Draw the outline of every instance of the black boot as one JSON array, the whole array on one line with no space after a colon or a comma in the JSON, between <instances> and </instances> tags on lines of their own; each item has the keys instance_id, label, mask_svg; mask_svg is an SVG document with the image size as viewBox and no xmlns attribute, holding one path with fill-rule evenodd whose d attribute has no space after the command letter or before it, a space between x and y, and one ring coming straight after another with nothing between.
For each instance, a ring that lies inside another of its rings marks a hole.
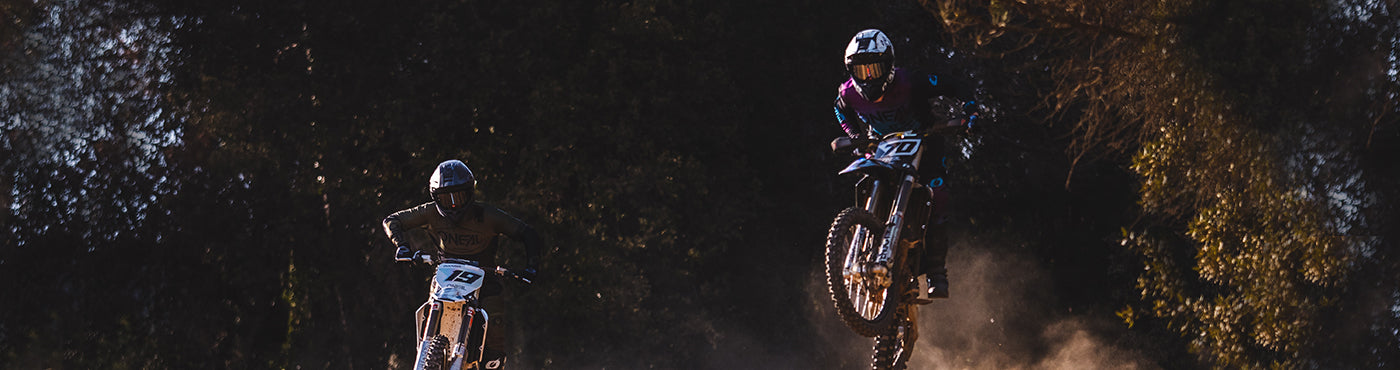
<instances>
[{"instance_id":1,"label":"black boot","mask_svg":"<svg viewBox=\"0 0 1400 370\"><path fill-rule=\"evenodd\" d=\"M949 298L949 283L947 279L946 272L942 273L932 273L926 274L928 281L928 296L931 298Z\"/></svg>"},{"instance_id":2,"label":"black boot","mask_svg":"<svg viewBox=\"0 0 1400 370\"><path fill-rule=\"evenodd\" d=\"M929 285L928 296L932 298L949 298L949 283L947 278L946 257L948 248L946 226L941 222L934 221L928 227L925 239L926 249L924 255L923 267Z\"/></svg>"}]
</instances>

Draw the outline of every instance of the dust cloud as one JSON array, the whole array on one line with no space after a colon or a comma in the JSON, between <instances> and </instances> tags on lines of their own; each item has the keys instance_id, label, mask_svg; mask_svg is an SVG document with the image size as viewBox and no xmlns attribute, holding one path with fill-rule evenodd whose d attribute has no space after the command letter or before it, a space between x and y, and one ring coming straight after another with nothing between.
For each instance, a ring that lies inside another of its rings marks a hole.
<instances>
[{"instance_id":1,"label":"dust cloud","mask_svg":"<svg viewBox=\"0 0 1400 370\"><path fill-rule=\"evenodd\" d=\"M1029 259L1015 254L976 248L955 243L949 253L951 297L919 308L920 337L909 365L910 370L970 369L1159 369L1134 350L1117 345L1106 338L1126 330L1115 316L1099 317L1057 311L1048 274ZM817 270L809 284L811 321L829 349L843 353L830 368L837 369L869 369L872 341L854 334L841 323L831 307L822 272Z\"/></svg>"}]
</instances>

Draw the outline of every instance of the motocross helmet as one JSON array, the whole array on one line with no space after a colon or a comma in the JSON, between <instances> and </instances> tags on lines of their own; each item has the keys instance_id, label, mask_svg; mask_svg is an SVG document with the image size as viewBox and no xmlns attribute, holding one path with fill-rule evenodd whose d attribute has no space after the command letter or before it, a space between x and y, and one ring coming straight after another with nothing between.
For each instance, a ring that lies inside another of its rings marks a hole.
<instances>
[{"instance_id":1,"label":"motocross helmet","mask_svg":"<svg viewBox=\"0 0 1400 370\"><path fill-rule=\"evenodd\" d=\"M881 31L877 29L868 29L859 32L852 38L845 51L845 64L847 72L855 83L856 90L864 98L871 101L878 100L894 77L893 65L894 59L894 53L890 39Z\"/></svg>"},{"instance_id":2,"label":"motocross helmet","mask_svg":"<svg viewBox=\"0 0 1400 370\"><path fill-rule=\"evenodd\" d=\"M459 219L473 198L476 182L474 175L470 169L462 162L454 159L440 163L430 178L428 189L437 210L443 216L455 220Z\"/></svg>"}]
</instances>

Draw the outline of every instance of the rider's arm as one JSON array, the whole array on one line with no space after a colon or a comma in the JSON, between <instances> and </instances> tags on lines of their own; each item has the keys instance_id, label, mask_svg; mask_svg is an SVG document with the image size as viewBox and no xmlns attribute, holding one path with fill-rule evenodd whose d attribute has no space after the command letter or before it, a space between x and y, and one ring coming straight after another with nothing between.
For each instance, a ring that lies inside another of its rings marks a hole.
<instances>
[{"instance_id":1,"label":"rider's arm","mask_svg":"<svg viewBox=\"0 0 1400 370\"><path fill-rule=\"evenodd\" d=\"M861 138L865 137L868 125L860 119L855 110L849 107L842 96L839 93L834 104L836 118L839 124L849 137L854 138Z\"/></svg>"},{"instance_id":2,"label":"rider's arm","mask_svg":"<svg viewBox=\"0 0 1400 370\"><path fill-rule=\"evenodd\" d=\"M397 212L390 215L383 220L383 226L386 235L395 246L403 246L408 245L409 241L408 236L404 231L424 226L428 224L433 216L438 215L433 203L426 203L419 206Z\"/></svg>"},{"instance_id":3,"label":"rider's arm","mask_svg":"<svg viewBox=\"0 0 1400 370\"><path fill-rule=\"evenodd\" d=\"M513 238L519 238L525 246L525 252L527 261L526 266L530 269L538 269L539 257L543 242L537 232L530 226L522 223L518 236L510 236Z\"/></svg>"},{"instance_id":4,"label":"rider's arm","mask_svg":"<svg viewBox=\"0 0 1400 370\"><path fill-rule=\"evenodd\" d=\"M543 243L537 232L529 225L493 207L485 207L484 217L487 222L500 233L505 235L524 244L527 268L534 269L538 267L539 255L543 247Z\"/></svg>"},{"instance_id":5,"label":"rider's arm","mask_svg":"<svg viewBox=\"0 0 1400 370\"><path fill-rule=\"evenodd\" d=\"M935 132L963 131L967 129L967 119L978 114L978 106L975 101L975 90L968 84L955 79L945 78L930 73L926 79L917 81L914 86L915 94L918 98L915 102L926 102L940 96L953 98L963 102L963 117L958 117L951 121L945 122L934 122L930 119L921 121L930 123L930 129ZM916 109L915 112L930 112L929 109Z\"/></svg>"},{"instance_id":6,"label":"rider's arm","mask_svg":"<svg viewBox=\"0 0 1400 370\"><path fill-rule=\"evenodd\" d=\"M932 74L928 74L926 80L916 83L915 87L924 97L931 98L941 96L953 98L969 103L974 103L975 91L971 85L963 81Z\"/></svg>"}]
</instances>

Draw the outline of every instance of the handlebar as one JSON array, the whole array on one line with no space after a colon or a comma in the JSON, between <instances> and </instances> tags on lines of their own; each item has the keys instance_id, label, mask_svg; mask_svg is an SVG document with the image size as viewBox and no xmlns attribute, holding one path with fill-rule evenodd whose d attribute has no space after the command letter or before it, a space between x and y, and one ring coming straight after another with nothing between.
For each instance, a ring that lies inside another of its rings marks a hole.
<instances>
[{"instance_id":1,"label":"handlebar","mask_svg":"<svg viewBox=\"0 0 1400 370\"><path fill-rule=\"evenodd\" d=\"M417 251L410 257L398 256L394 257L396 262L403 262L420 263L425 265L434 266L446 262L467 264L479 267L498 276L515 280L520 281L526 284L533 284L532 280L521 275L512 270L502 266L483 266L479 262L467 259L453 258L441 258L432 253L425 253L421 251Z\"/></svg>"},{"instance_id":2,"label":"handlebar","mask_svg":"<svg viewBox=\"0 0 1400 370\"><path fill-rule=\"evenodd\" d=\"M833 152L839 152L853 147L858 148L864 148L878 142L877 140L866 138L853 138L845 136L841 136L833 140L830 145Z\"/></svg>"},{"instance_id":3,"label":"handlebar","mask_svg":"<svg viewBox=\"0 0 1400 370\"><path fill-rule=\"evenodd\" d=\"M939 135L956 133L960 131L967 133L975 133L977 127L974 125L978 120L978 114L972 114L964 118L957 118L951 119L940 125L936 124L916 132L921 135L937 134ZM845 136L841 136L833 140L830 144L831 148L834 153L838 153L853 148L860 149L873 150L873 145L881 141L881 139L871 138L853 138Z\"/></svg>"},{"instance_id":4,"label":"handlebar","mask_svg":"<svg viewBox=\"0 0 1400 370\"><path fill-rule=\"evenodd\" d=\"M395 256L395 262L421 263L430 265L434 265L433 256L429 254L422 253L421 251L416 251L412 256L398 255Z\"/></svg>"},{"instance_id":5,"label":"handlebar","mask_svg":"<svg viewBox=\"0 0 1400 370\"><path fill-rule=\"evenodd\" d=\"M976 121L977 115L972 115L966 118L956 118L948 120L944 125L933 125L924 130L925 133L940 134L955 133L961 131L965 133L971 131L973 127L973 123Z\"/></svg>"},{"instance_id":6,"label":"handlebar","mask_svg":"<svg viewBox=\"0 0 1400 370\"><path fill-rule=\"evenodd\" d=\"M516 280L524 283L528 285L534 283L531 279L521 276L513 271L504 267L497 266L491 271L499 276Z\"/></svg>"}]
</instances>

